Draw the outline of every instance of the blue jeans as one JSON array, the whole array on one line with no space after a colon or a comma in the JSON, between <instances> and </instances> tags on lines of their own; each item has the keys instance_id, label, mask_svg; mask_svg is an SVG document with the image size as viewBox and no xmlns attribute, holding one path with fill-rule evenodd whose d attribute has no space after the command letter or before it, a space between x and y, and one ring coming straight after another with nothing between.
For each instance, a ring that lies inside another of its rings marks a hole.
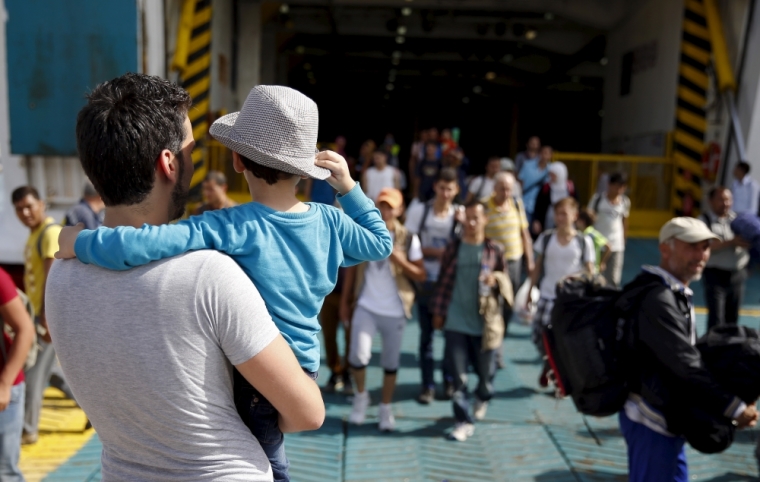
<instances>
[{"instance_id":1,"label":"blue jeans","mask_svg":"<svg viewBox=\"0 0 760 482\"><path fill-rule=\"evenodd\" d=\"M688 482L688 470L684 446L686 440L682 437L669 437L658 433L641 424L634 422L628 418L623 410L619 414L620 427L626 442L628 450L629 482Z\"/></svg>"},{"instance_id":2,"label":"blue jeans","mask_svg":"<svg viewBox=\"0 0 760 482\"><path fill-rule=\"evenodd\" d=\"M426 281L417 296L417 306L418 320L420 328L419 353L419 361L421 373L421 383L423 389L431 388L435 388L434 372L435 368L434 351L434 335L435 331L433 327L432 320L433 316L430 310L429 305L435 283L431 281ZM444 380L451 378L447 375L447 368L444 364L443 371Z\"/></svg>"},{"instance_id":3,"label":"blue jeans","mask_svg":"<svg viewBox=\"0 0 760 482\"><path fill-rule=\"evenodd\" d=\"M475 391L477 398L482 401L487 401L491 399L494 393L493 382L495 367L494 350L482 351L482 336L473 336L451 331L446 331L445 361L448 365L448 372L453 376L454 394L452 398L454 415L457 422L475 423L469 411L468 376L468 366L472 366L478 377L478 385Z\"/></svg>"},{"instance_id":4,"label":"blue jeans","mask_svg":"<svg viewBox=\"0 0 760 482\"><path fill-rule=\"evenodd\" d=\"M238 371L234 369L234 399L237 411L243 421L258 441L269 460L272 470L274 482L289 482L289 462L285 452L284 441L284 436L278 425L278 413L275 407L252 386ZM317 372L303 371L315 381L317 378Z\"/></svg>"},{"instance_id":5,"label":"blue jeans","mask_svg":"<svg viewBox=\"0 0 760 482\"><path fill-rule=\"evenodd\" d=\"M4 482L21 482L25 480L18 466L22 432L24 420L25 382L12 387L10 402L6 409L0 413L0 479Z\"/></svg>"}]
</instances>

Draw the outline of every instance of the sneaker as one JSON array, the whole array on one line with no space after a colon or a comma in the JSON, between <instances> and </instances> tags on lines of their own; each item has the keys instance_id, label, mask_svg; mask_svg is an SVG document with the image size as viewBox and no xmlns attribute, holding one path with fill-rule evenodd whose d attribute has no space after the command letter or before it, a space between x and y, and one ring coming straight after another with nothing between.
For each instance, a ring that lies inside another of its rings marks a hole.
<instances>
[{"instance_id":1,"label":"sneaker","mask_svg":"<svg viewBox=\"0 0 760 482\"><path fill-rule=\"evenodd\" d=\"M342 379L340 375L335 373L332 373L327 383L323 388L324 392L329 393L334 393L343 389L344 384Z\"/></svg>"},{"instance_id":2,"label":"sneaker","mask_svg":"<svg viewBox=\"0 0 760 482\"><path fill-rule=\"evenodd\" d=\"M453 382L445 379L444 384L444 394L443 399L446 400L451 400L453 397L455 390Z\"/></svg>"},{"instance_id":3,"label":"sneaker","mask_svg":"<svg viewBox=\"0 0 760 482\"><path fill-rule=\"evenodd\" d=\"M354 394L354 389L352 383L350 374L347 372L345 372L342 377L343 385L343 394L347 396L350 396Z\"/></svg>"},{"instance_id":4,"label":"sneaker","mask_svg":"<svg viewBox=\"0 0 760 482\"><path fill-rule=\"evenodd\" d=\"M421 392L416 399L418 403L425 405L429 405L434 400L435 394L435 388L424 388Z\"/></svg>"},{"instance_id":5,"label":"sneaker","mask_svg":"<svg viewBox=\"0 0 760 482\"><path fill-rule=\"evenodd\" d=\"M21 445L31 445L37 443L38 439L38 433L34 432L36 433L23 432L22 434L21 441Z\"/></svg>"},{"instance_id":6,"label":"sneaker","mask_svg":"<svg viewBox=\"0 0 760 482\"><path fill-rule=\"evenodd\" d=\"M473 410L473 415L476 420L482 420L485 418L488 406L488 401L483 401L476 399L474 403Z\"/></svg>"},{"instance_id":7,"label":"sneaker","mask_svg":"<svg viewBox=\"0 0 760 482\"><path fill-rule=\"evenodd\" d=\"M449 433L447 437L449 440L453 440L461 442L465 441L474 434L475 429L474 425L466 422L458 422L455 426L453 430Z\"/></svg>"},{"instance_id":8,"label":"sneaker","mask_svg":"<svg viewBox=\"0 0 760 482\"><path fill-rule=\"evenodd\" d=\"M353 400L351 413L349 415L349 422L356 425L361 425L365 421L366 415L366 411L369 405L370 401L369 395L367 391L355 394Z\"/></svg>"},{"instance_id":9,"label":"sneaker","mask_svg":"<svg viewBox=\"0 0 760 482\"><path fill-rule=\"evenodd\" d=\"M395 430L395 419L393 413L392 413L390 404L385 404L381 403L379 406L379 430L385 432L390 432Z\"/></svg>"}]
</instances>

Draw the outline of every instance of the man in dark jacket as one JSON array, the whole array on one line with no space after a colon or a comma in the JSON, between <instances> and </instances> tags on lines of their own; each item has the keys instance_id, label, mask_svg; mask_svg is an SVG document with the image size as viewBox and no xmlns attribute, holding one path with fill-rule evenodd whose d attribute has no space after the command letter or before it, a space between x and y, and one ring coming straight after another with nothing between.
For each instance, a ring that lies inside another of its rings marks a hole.
<instances>
[{"instance_id":1,"label":"man in dark jacket","mask_svg":"<svg viewBox=\"0 0 760 482\"><path fill-rule=\"evenodd\" d=\"M724 391L712 378L703 365L699 352L694 346L696 339L695 316L689 283L700 278L710 255L710 241L716 237L701 220L683 217L673 219L664 225L659 235L661 259L660 267L644 266L640 275L626 287L626 293L638 293L633 326L635 342L632 359L635 363L630 396L619 416L621 429L628 447L629 477L630 482L688 482L688 475L684 448L685 440L678 429L667 422L669 414L684 409L679 400L689 400L715 416L732 420L738 428L755 425L758 413L754 406L748 406L735 396Z\"/></svg>"}]
</instances>

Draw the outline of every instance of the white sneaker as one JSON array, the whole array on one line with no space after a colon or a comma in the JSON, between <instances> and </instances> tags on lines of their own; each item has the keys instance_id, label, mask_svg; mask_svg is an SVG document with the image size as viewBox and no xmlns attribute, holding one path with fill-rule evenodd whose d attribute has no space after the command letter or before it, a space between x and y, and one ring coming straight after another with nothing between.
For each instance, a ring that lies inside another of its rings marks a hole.
<instances>
[{"instance_id":1,"label":"white sneaker","mask_svg":"<svg viewBox=\"0 0 760 482\"><path fill-rule=\"evenodd\" d=\"M474 434L475 429L474 425L466 422L458 422L455 426L451 433L448 435L448 439L462 442L465 441Z\"/></svg>"},{"instance_id":2,"label":"white sneaker","mask_svg":"<svg viewBox=\"0 0 760 482\"><path fill-rule=\"evenodd\" d=\"M482 420L485 418L488 406L488 401L483 401L476 399L474 403L473 410L473 415L475 420Z\"/></svg>"},{"instance_id":3,"label":"white sneaker","mask_svg":"<svg viewBox=\"0 0 760 482\"><path fill-rule=\"evenodd\" d=\"M349 422L356 425L361 425L365 421L366 415L366 411L370 402L369 393L366 391L360 393L358 392L354 395L351 412L349 416Z\"/></svg>"},{"instance_id":4,"label":"white sneaker","mask_svg":"<svg viewBox=\"0 0 760 482\"><path fill-rule=\"evenodd\" d=\"M385 432L390 432L395 430L395 418L391 410L390 404L385 404L381 403L379 406L379 430Z\"/></svg>"}]
</instances>

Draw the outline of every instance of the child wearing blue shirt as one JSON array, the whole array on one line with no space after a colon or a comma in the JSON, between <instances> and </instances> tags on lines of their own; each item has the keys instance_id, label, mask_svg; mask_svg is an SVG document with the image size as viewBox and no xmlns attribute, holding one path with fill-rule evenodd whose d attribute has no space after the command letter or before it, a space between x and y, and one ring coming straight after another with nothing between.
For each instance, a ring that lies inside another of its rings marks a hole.
<instances>
[{"instance_id":1,"label":"child wearing blue shirt","mask_svg":"<svg viewBox=\"0 0 760 482\"><path fill-rule=\"evenodd\" d=\"M302 368L314 379L320 364L319 323L317 318L324 299L335 287L339 267L388 258L392 250L392 240L378 210L351 178L345 158L328 150L315 155L316 135L316 103L292 89L276 86L257 86L251 92L242 110L217 120L211 128L211 134L233 150L233 165L247 180L253 202L192 217L172 225L108 228L80 231L72 248L80 261L115 270L123 270L197 249L215 249L229 254L249 276L261 294L276 325L294 352ZM275 481L289 481L288 466L276 410L235 370L235 403L241 417L257 438L270 460ZM321 203L302 203L295 196L295 186L305 176L327 180L339 193L337 197L344 211ZM72 255L64 235L60 254L65 257ZM291 125L298 125L298 132L286 132ZM284 126L277 130L265 130L276 124ZM262 112L271 114L271 119L261 119Z\"/></svg>"}]
</instances>

